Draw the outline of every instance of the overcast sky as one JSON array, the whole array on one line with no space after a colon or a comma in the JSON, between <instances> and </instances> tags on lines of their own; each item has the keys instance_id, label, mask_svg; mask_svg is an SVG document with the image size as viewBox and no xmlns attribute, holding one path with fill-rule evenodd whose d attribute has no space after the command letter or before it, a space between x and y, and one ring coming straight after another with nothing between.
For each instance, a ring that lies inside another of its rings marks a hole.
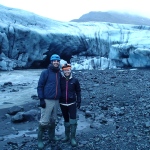
<instances>
[{"instance_id":1,"label":"overcast sky","mask_svg":"<svg viewBox=\"0 0 150 150\"><path fill-rule=\"evenodd\" d=\"M36 13L36 14L56 20L63 21L69 21L73 19L77 19L83 15L91 11L103 11L114 10L119 11L132 13L136 14L150 18L149 0L0 0L0 4L10 7L12 7L21 9Z\"/></svg>"}]
</instances>

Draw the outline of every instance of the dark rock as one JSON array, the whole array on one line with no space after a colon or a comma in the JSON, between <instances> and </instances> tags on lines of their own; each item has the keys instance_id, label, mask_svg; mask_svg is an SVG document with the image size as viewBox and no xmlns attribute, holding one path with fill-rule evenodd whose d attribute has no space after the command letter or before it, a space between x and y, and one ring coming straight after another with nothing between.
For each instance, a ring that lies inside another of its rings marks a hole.
<instances>
[{"instance_id":1,"label":"dark rock","mask_svg":"<svg viewBox=\"0 0 150 150\"><path fill-rule=\"evenodd\" d=\"M24 108L23 108L19 106L14 106L10 108L7 113L11 115L15 115L16 113L24 111Z\"/></svg>"},{"instance_id":2,"label":"dark rock","mask_svg":"<svg viewBox=\"0 0 150 150\"><path fill-rule=\"evenodd\" d=\"M0 141L3 141L5 139L2 137L0 137Z\"/></svg>"},{"instance_id":3,"label":"dark rock","mask_svg":"<svg viewBox=\"0 0 150 150\"><path fill-rule=\"evenodd\" d=\"M12 82L6 82L2 85L5 86L12 86L13 85Z\"/></svg>"},{"instance_id":4,"label":"dark rock","mask_svg":"<svg viewBox=\"0 0 150 150\"><path fill-rule=\"evenodd\" d=\"M85 114L86 117L91 117L93 113L94 112L88 111L86 111Z\"/></svg>"},{"instance_id":5,"label":"dark rock","mask_svg":"<svg viewBox=\"0 0 150 150\"><path fill-rule=\"evenodd\" d=\"M13 116L12 115L11 121L15 123L18 123L24 121L23 112L18 112L18 113Z\"/></svg>"},{"instance_id":6,"label":"dark rock","mask_svg":"<svg viewBox=\"0 0 150 150\"><path fill-rule=\"evenodd\" d=\"M30 110L28 111L23 113L23 120L26 121L33 121L39 119L37 118L38 114L38 110Z\"/></svg>"},{"instance_id":7,"label":"dark rock","mask_svg":"<svg viewBox=\"0 0 150 150\"><path fill-rule=\"evenodd\" d=\"M36 95L32 95L31 98L35 100L39 100L38 96Z\"/></svg>"},{"instance_id":8,"label":"dark rock","mask_svg":"<svg viewBox=\"0 0 150 150\"><path fill-rule=\"evenodd\" d=\"M13 104L10 102L3 102L4 106L6 104Z\"/></svg>"}]
</instances>

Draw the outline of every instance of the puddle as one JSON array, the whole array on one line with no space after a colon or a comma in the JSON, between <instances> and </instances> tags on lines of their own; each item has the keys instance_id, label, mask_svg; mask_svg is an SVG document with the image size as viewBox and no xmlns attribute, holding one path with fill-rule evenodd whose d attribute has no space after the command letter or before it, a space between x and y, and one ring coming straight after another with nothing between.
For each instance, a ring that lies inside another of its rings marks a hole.
<instances>
[{"instance_id":1,"label":"puddle","mask_svg":"<svg viewBox=\"0 0 150 150\"><path fill-rule=\"evenodd\" d=\"M134 71L135 69L135 71L139 69L136 68L131 68L133 69L128 69L132 71L133 70ZM118 69L120 70L116 70L119 71L126 71L126 69Z\"/></svg>"},{"instance_id":2,"label":"puddle","mask_svg":"<svg viewBox=\"0 0 150 150\"><path fill-rule=\"evenodd\" d=\"M87 120L84 115L80 114L79 113L79 118L78 123L77 130L83 130L85 128L90 126L90 122L88 121Z\"/></svg>"},{"instance_id":3,"label":"puddle","mask_svg":"<svg viewBox=\"0 0 150 150\"><path fill-rule=\"evenodd\" d=\"M22 137L37 137L37 131L36 129L31 131L30 130L26 130L18 131L18 134L12 134L5 136L3 136L4 140L15 138ZM90 126L90 122L88 121L87 120L83 114L79 114L78 117L79 115L78 122L77 131L80 130L78 131L85 129L85 128ZM60 135L64 134L64 130L65 130L63 123L63 118L59 121L59 124L62 124L56 127L56 135Z\"/></svg>"},{"instance_id":4,"label":"puddle","mask_svg":"<svg viewBox=\"0 0 150 150\"><path fill-rule=\"evenodd\" d=\"M138 70L135 68L131 69L129 70Z\"/></svg>"},{"instance_id":5,"label":"puddle","mask_svg":"<svg viewBox=\"0 0 150 150\"><path fill-rule=\"evenodd\" d=\"M90 126L90 124L88 120L87 120L83 114L78 114L78 119L77 124L78 122L77 129L78 130L83 130L85 128ZM56 129L56 135L60 135L63 134L65 129L63 123L63 118L59 121L62 125L63 126L58 126Z\"/></svg>"},{"instance_id":6,"label":"puddle","mask_svg":"<svg viewBox=\"0 0 150 150\"><path fill-rule=\"evenodd\" d=\"M37 133L36 129L31 131L27 130L23 130L18 132L18 134L12 134L5 136L3 136L4 140L15 138L22 137L28 137L26 136L33 137L37 137L37 135L36 131Z\"/></svg>"}]
</instances>

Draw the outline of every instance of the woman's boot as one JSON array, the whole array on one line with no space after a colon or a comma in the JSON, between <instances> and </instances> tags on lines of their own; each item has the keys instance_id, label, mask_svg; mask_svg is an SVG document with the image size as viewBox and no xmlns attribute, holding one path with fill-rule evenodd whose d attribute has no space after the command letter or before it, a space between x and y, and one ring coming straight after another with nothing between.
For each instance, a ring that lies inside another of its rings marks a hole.
<instances>
[{"instance_id":1,"label":"woman's boot","mask_svg":"<svg viewBox=\"0 0 150 150\"><path fill-rule=\"evenodd\" d=\"M67 142L70 138L70 123L68 122L64 122L65 132L65 138L62 139L62 142Z\"/></svg>"},{"instance_id":2,"label":"woman's boot","mask_svg":"<svg viewBox=\"0 0 150 150\"><path fill-rule=\"evenodd\" d=\"M78 145L77 144L75 137L76 135L77 124L77 120L75 119L70 119L70 124L71 138L71 144L73 147Z\"/></svg>"}]
</instances>

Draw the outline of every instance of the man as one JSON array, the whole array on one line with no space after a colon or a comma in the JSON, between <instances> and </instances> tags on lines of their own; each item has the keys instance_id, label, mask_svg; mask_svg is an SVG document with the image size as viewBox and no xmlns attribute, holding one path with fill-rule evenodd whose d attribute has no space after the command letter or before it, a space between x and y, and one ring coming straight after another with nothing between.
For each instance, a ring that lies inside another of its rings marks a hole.
<instances>
[{"instance_id":1,"label":"man","mask_svg":"<svg viewBox=\"0 0 150 150\"><path fill-rule=\"evenodd\" d=\"M60 85L60 68L59 70L60 62L60 56L56 54L53 54L50 58L51 63L50 64L46 70L42 71L42 72L39 79L38 84L37 90L38 96L40 100L41 113L41 117L39 122L38 133L38 147L39 149L43 149L44 147L43 141L42 139L45 128L48 128L49 138L50 140L54 140L54 141L58 140L55 136L55 121L57 118L57 112L59 104L59 99L61 94Z\"/></svg>"},{"instance_id":2,"label":"man","mask_svg":"<svg viewBox=\"0 0 150 150\"><path fill-rule=\"evenodd\" d=\"M79 82L77 78L73 77L72 73L71 72L71 65L69 64L64 64L66 65L62 66L62 76L60 84L61 88L61 95L60 102L59 100L61 110L63 115L64 120L65 132L65 138L61 141L66 142L70 139L71 136L71 144L73 147L78 145L77 144L76 139L75 140L77 125L77 120L76 115L77 117L77 112L76 108L80 109L81 99L81 90Z\"/></svg>"}]
</instances>

